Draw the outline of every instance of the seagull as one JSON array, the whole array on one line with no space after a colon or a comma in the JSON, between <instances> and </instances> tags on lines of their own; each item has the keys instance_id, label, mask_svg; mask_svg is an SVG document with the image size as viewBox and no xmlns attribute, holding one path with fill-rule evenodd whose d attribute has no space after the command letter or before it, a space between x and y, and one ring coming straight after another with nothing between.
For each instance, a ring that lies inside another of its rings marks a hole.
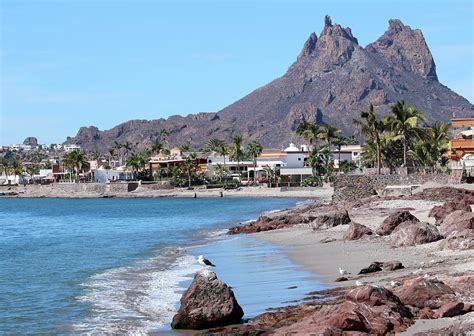
<instances>
[{"instance_id":1,"label":"seagull","mask_svg":"<svg viewBox=\"0 0 474 336\"><path fill-rule=\"evenodd\" d=\"M207 259L206 259L201 255L198 256L198 261L201 266L205 267L212 266L210 267L215 267L215 266L212 262Z\"/></svg>"},{"instance_id":2,"label":"seagull","mask_svg":"<svg viewBox=\"0 0 474 336\"><path fill-rule=\"evenodd\" d=\"M359 280L358 280L355 282L356 286L364 286L365 284L365 283Z\"/></svg>"},{"instance_id":3,"label":"seagull","mask_svg":"<svg viewBox=\"0 0 474 336\"><path fill-rule=\"evenodd\" d=\"M392 280L390 283L390 284L392 287L396 287L401 286L401 282Z\"/></svg>"},{"instance_id":4,"label":"seagull","mask_svg":"<svg viewBox=\"0 0 474 336\"><path fill-rule=\"evenodd\" d=\"M343 269L339 267L339 274L341 275L352 274Z\"/></svg>"}]
</instances>

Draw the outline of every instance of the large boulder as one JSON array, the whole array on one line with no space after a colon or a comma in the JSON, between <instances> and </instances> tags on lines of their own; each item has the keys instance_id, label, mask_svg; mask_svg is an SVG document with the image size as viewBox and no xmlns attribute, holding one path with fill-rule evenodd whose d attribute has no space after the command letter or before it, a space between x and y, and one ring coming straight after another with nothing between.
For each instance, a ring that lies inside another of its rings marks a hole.
<instances>
[{"instance_id":1,"label":"large boulder","mask_svg":"<svg viewBox=\"0 0 474 336\"><path fill-rule=\"evenodd\" d=\"M417 218L408 211L406 210L400 210L388 216L379 227L376 231L377 234L382 236L389 235L394 231L397 226L404 222L419 222L418 218Z\"/></svg>"},{"instance_id":2,"label":"large boulder","mask_svg":"<svg viewBox=\"0 0 474 336\"><path fill-rule=\"evenodd\" d=\"M455 231L461 231L467 229L474 229L474 213L461 210L456 210L445 217L444 221L440 225L440 232L444 234L448 234Z\"/></svg>"},{"instance_id":3,"label":"large boulder","mask_svg":"<svg viewBox=\"0 0 474 336\"><path fill-rule=\"evenodd\" d=\"M372 230L369 228L363 225L353 222L351 222L351 223L343 238L345 240L357 240L363 237L368 235L372 235Z\"/></svg>"},{"instance_id":4,"label":"large boulder","mask_svg":"<svg viewBox=\"0 0 474 336\"><path fill-rule=\"evenodd\" d=\"M452 301L455 297L455 293L452 288L437 279L423 278L418 277L413 279L404 281L404 285L394 289L394 292L399 298L404 305L408 305L420 308L428 307L432 309L436 309L442 306L446 301Z\"/></svg>"},{"instance_id":5,"label":"large boulder","mask_svg":"<svg viewBox=\"0 0 474 336\"><path fill-rule=\"evenodd\" d=\"M239 323L244 314L243 310L238 303L231 288L217 278L216 273L206 270L197 272L192 283L188 289L184 292L180 300L181 306L178 312L173 318L171 326L176 329L193 329L197 330Z\"/></svg>"},{"instance_id":6,"label":"large boulder","mask_svg":"<svg viewBox=\"0 0 474 336\"><path fill-rule=\"evenodd\" d=\"M473 212L469 203L463 199L463 201L459 202L453 201L448 201L446 202L442 205L433 207L430 211L429 216L430 217L434 217L438 225L451 213L457 210L462 210L468 212Z\"/></svg>"},{"instance_id":7,"label":"large boulder","mask_svg":"<svg viewBox=\"0 0 474 336\"><path fill-rule=\"evenodd\" d=\"M440 247L441 250L465 250L474 249L474 229L465 229L460 231L454 231L448 234L448 236L441 242Z\"/></svg>"},{"instance_id":8,"label":"large boulder","mask_svg":"<svg viewBox=\"0 0 474 336\"><path fill-rule=\"evenodd\" d=\"M311 225L313 229L326 229L340 225L349 224L351 221L347 210L339 210L335 211L332 211L325 214L320 215L313 219Z\"/></svg>"},{"instance_id":9,"label":"large boulder","mask_svg":"<svg viewBox=\"0 0 474 336\"><path fill-rule=\"evenodd\" d=\"M409 246L413 246L433 242L442 239L443 237L435 226L425 222L420 222L416 223L410 222L404 222L395 229L390 236L391 245L392 247Z\"/></svg>"},{"instance_id":10,"label":"large boulder","mask_svg":"<svg viewBox=\"0 0 474 336\"><path fill-rule=\"evenodd\" d=\"M362 286L347 292L345 297L346 301L342 304L325 306L301 320L289 326L277 329L273 335L346 335L350 330L352 335L357 335L354 332L382 335L402 331L412 324L413 316L408 308L402 304L398 298L390 291L382 287Z\"/></svg>"}]
</instances>

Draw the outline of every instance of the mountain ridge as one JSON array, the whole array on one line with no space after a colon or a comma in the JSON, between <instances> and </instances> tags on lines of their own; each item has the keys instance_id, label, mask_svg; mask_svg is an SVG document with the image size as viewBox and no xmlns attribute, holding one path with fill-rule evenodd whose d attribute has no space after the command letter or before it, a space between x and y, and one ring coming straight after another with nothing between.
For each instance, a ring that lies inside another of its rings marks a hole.
<instances>
[{"instance_id":1,"label":"mountain ridge","mask_svg":"<svg viewBox=\"0 0 474 336\"><path fill-rule=\"evenodd\" d=\"M97 149L104 152L114 141L122 142L129 141L138 148L144 148L152 144L162 128L168 128L170 145L188 144L198 150L208 139L213 137L229 140L233 134L240 133L246 140L257 139L266 147L278 147L291 140L293 131L303 119L329 123L340 128L347 134L353 133L352 120L372 102L381 113L387 113L390 104L403 99L428 114L429 122L436 121L447 122L454 113L458 117L472 116L474 109L472 104L439 82L435 63L421 31L405 25L398 19L389 20L389 27L378 39L362 48L350 28L332 23L330 16L325 16L323 29L318 37L314 32L310 34L295 61L282 76L251 92L218 112L204 112L182 116L172 116L167 119L145 120L131 120L103 132L94 126L80 128L76 137L67 139L65 143L74 143L82 146L86 151Z\"/></svg>"}]
</instances>

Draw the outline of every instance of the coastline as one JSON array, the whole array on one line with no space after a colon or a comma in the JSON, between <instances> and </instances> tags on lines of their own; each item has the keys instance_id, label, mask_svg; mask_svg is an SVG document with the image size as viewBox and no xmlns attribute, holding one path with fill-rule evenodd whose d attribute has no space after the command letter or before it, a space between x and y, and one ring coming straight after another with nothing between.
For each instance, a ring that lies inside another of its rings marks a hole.
<instances>
[{"instance_id":1,"label":"coastline","mask_svg":"<svg viewBox=\"0 0 474 336\"><path fill-rule=\"evenodd\" d=\"M274 197L285 198L289 198L320 199L325 200L330 199L333 191L332 187L326 187L308 190L300 189L283 191L279 188L255 187L242 187L235 189L226 190L222 189L212 189L196 188L192 190L185 188L163 189L154 190L140 185L136 190L128 192L89 192L65 191L53 185L27 185L26 187L22 186L1 187L0 192L5 194L1 197L22 198L208 198L231 197L241 197L270 198Z\"/></svg>"},{"instance_id":2,"label":"coastline","mask_svg":"<svg viewBox=\"0 0 474 336\"><path fill-rule=\"evenodd\" d=\"M294 263L302 266L304 270L314 274L315 278L333 288L349 289L356 287L357 279L367 285L391 289L390 281L403 281L417 277L426 277L443 281L449 285L458 286L457 279L474 276L474 256L471 250L440 250L441 240L421 245L391 248L389 236L367 236L358 240L345 240L344 235L349 227L349 223L322 230L315 230L303 224L293 226L274 230L253 233L249 234L257 239L267 241L280 247ZM388 215L398 210L408 210L421 221L435 224L435 219L427 215L434 206L442 205L445 201L438 201L418 199L392 199L386 200L382 198L354 207L350 204L340 204L341 208L346 208L352 221L366 226L375 231ZM416 333L427 333L458 328L461 335L463 330L474 330L474 312L459 316L426 320L419 319L401 334L412 335ZM389 270L359 275L359 271L374 262L389 262L398 261L403 263L404 269ZM338 282L334 281L341 276L338 271L339 266L351 273L346 281ZM460 295L470 304L474 303L474 292ZM277 216L286 212L272 214Z\"/></svg>"}]
</instances>

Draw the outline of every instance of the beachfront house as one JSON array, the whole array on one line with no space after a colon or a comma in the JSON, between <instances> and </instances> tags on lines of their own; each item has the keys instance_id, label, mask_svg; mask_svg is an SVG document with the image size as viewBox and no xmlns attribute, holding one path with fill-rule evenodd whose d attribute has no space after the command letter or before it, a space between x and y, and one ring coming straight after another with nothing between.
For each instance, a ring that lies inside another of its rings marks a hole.
<instances>
[{"instance_id":1,"label":"beachfront house","mask_svg":"<svg viewBox=\"0 0 474 336\"><path fill-rule=\"evenodd\" d=\"M333 159L335 168L339 168L339 162L346 161L350 162L354 162L358 167L361 167L361 153L364 148L360 145L345 145L340 147L340 151L337 147L333 151Z\"/></svg>"},{"instance_id":2,"label":"beachfront house","mask_svg":"<svg viewBox=\"0 0 474 336\"><path fill-rule=\"evenodd\" d=\"M177 146L171 149L169 154L161 152L159 154L152 156L146 166L149 172L150 176L155 176L159 170L167 171L166 170L174 166L180 168L183 166L187 158L194 154L195 157L194 162L195 160L196 173L201 174L205 173L207 170L207 159L205 154L200 152L182 152Z\"/></svg>"},{"instance_id":3,"label":"beachfront house","mask_svg":"<svg viewBox=\"0 0 474 336\"><path fill-rule=\"evenodd\" d=\"M224 160L225 162L225 167L227 171L229 176L234 177L232 178L237 179L243 174L247 174L249 167L253 166L253 161L245 160L239 162L230 160L228 156L224 157L225 156L213 155L209 155L207 158L207 170L210 175L214 175L218 172L218 167L224 167Z\"/></svg>"}]
</instances>

